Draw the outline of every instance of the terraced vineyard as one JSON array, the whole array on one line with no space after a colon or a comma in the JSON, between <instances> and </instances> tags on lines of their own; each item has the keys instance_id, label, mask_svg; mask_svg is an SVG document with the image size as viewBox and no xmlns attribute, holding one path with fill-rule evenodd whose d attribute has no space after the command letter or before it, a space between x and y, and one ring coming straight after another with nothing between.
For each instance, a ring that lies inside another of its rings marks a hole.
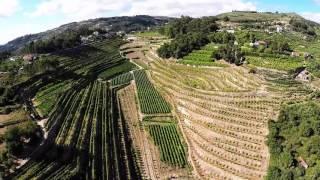
<instances>
[{"instance_id":1,"label":"terraced vineyard","mask_svg":"<svg viewBox=\"0 0 320 180\"><path fill-rule=\"evenodd\" d=\"M36 94L34 102L34 104L37 110L42 117L48 115L54 106L56 102L56 99L64 92L70 88L70 86L69 82L65 81L67 82L62 82L60 83L58 82L50 84L40 89L40 91Z\"/></svg>"},{"instance_id":2,"label":"terraced vineyard","mask_svg":"<svg viewBox=\"0 0 320 180\"><path fill-rule=\"evenodd\" d=\"M180 63L184 64L195 65L210 66L225 67L228 65L224 64L223 64L219 62L216 62L213 56L215 52L217 52L219 45L213 44L209 44L201 48L200 50L195 50L191 53L183 58Z\"/></svg>"},{"instance_id":3,"label":"terraced vineyard","mask_svg":"<svg viewBox=\"0 0 320 180\"><path fill-rule=\"evenodd\" d=\"M186 156L185 152L184 147L181 142L180 138L175 125L173 124L149 124L151 125L147 125L151 135L156 145L159 146L160 150L160 158L162 161L170 163L172 165L182 167L182 168L186 166L187 164Z\"/></svg>"},{"instance_id":4,"label":"terraced vineyard","mask_svg":"<svg viewBox=\"0 0 320 180\"><path fill-rule=\"evenodd\" d=\"M154 61L151 65L151 76L158 86L165 90L174 105L177 114L180 120L179 123L188 145L188 151L190 155L189 160L194 169L193 174L197 177L201 179L263 179L267 172L269 157L268 147L265 143L268 132L268 123L269 119L275 118L283 100L294 99L300 99L302 94L306 94L306 90L300 90L293 85L291 89L285 88L286 93L282 89L273 81L268 81L248 73L248 71L240 67L226 67L213 70L202 68L196 68L163 61Z\"/></svg>"},{"instance_id":5,"label":"terraced vineyard","mask_svg":"<svg viewBox=\"0 0 320 180\"><path fill-rule=\"evenodd\" d=\"M117 121L117 116L111 112L117 112L116 99L113 98L115 90L110 90L108 85L103 82L95 81L79 91L77 90L70 90L61 97L56 105L47 122L46 126L49 131L48 139L37 152L35 152L30 161L14 174L14 179L28 179L32 178L46 179L80 177L85 177L89 179L122 179L121 175L125 174L129 177L135 178L139 178L139 171L135 170L135 162L130 152L131 148L125 143L123 133L122 122Z\"/></svg>"},{"instance_id":6,"label":"terraced vineyard","mask_svg":"<svg viewBox=\"0 0 320 180\"><path fill-rule=\"evenodd\" d=\"M287 58L277 58L261 57L251 56L247 56L246 58L249 63L256 66L265 68L274 69L285 71L294 70L298 68L299 67L303 67L303 62L301 59Z\"/></svg>"},{"instance_id":7,"label":"terraced vineyard","mask_svg":"<svg viewBox=\"0 0 320 180\"><path fill-rule=\"evenodd\" d=\"M212 43L188 55L180 62L160 59L155 53L155 49L165 40L157 38L153 44L147 36L138 41L124 45L119 53L119 47L123 42L119 39L79 47L52 54L49 58L59 61L59 66L56 74L49 74L46 78L32 79L22 85L27 93L35 96L33 102L42 117L48 117L45 121L45 139L30 157L27 162L8 177L10 179L167 179L173 178L216 179L263 179L266 175L269 163L269 152L266 142L268 133L268 120L276 118L283 101L303 101L312 91L282 72L259 69L257 74L250 74L247 68L212 61L212 54L218 49ZM264 67L279 67L279 70L290 70L302 64L296 61L289 65L285 60L279 64L267 60L261 65L259 60L249 57L249 62L254 65ZM190 65L217 66L215 67L191 66Z\"/></svg>"},{"instance_id":8,"label":"terraced vineyard","mask_svg":"<svg viewBox=\"0 0 320 180\"><path fill-rule=\"evenodd\" d=\"M98 75L111 68L122 64L126 60L122 58L117 50L121 41L116 40L108 43L103 42L94 44L95 50L91 51L89 47L81 47L87 58L85 59L83 55L75 56L74 49L69 50L65 52L61 52L56 56L54 55L50 58L59 58L62 68L69 69L67 73L73 75L68 79L62 82L56 80L40 89L36 96L36 101L49 104L51 110L48 114L48 118L45 124L45 139L42 144L31 156L27 163L10 175L9 179L28 179L32 178L41 179L135 179L141 179L141 178L133 148L128 144L128 140L125 135L126 131L126 126L123 121L119 120L119 112L118 101L116 97L117 88L112 88L110 83L96 80ZM29 86L29 91L38 89L41 84ZM109 54L106 58L105 53ZM51 102L55 102L53 106Z\"/></svg>"},{"instance_id":9,"label":"terraced vineyard","mask_svg":"<svg viewBox=\"0 0 320 180\"><path fill-rule=\"evenodd\" d=\"M141 107L141 112L144 113L148 114L165 113L170 113L170 106L164 99L160 94L154 87L148 79L147 74L142 70L134 72L134 76L136 81L138 94L139 100Z\"/></svg>"},{"instance_id":10,"label":"terraced vineyard","mask_svg":"<svg viewBox=\"0 0 320 180\"><path fill-rule=\"evenodd\" d=\"M126 84L133 80L133 74L130 72L123 74L116 77L111 80L111 85L113 86L117 86Z\"/></svg>"}]
</instances>

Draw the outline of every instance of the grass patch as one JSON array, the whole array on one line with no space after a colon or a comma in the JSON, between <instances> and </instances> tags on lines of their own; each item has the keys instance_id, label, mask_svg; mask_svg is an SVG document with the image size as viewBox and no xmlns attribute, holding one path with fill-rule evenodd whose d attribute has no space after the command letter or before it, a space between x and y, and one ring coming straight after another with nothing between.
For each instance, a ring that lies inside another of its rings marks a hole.
<instances>
[{"instance_id":1,"label":"grass patch","mask_svg":"<svg viewBox=\"0 0 320 180\"><path fill-rule=\"evenodd\" d=\"M128 61L125 61L125 62L121 64L108 69L104 71L100 74L99 74L98 78L103 78L101 79L107 80L112 78L116 76L121 74L126 73L132 70L137 69L136 65L135 65Z\"/></svg>"}]
</instances>

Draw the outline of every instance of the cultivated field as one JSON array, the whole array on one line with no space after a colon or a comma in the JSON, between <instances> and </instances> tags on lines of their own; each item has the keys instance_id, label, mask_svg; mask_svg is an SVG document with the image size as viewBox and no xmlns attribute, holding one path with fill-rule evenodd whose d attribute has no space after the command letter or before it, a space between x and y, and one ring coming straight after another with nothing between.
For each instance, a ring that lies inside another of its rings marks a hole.
<instances>
[{"instance_id":1,"label":"cultivated field","mask_svg":"<svg viewBox=\"0 0 320 180\"><path fill-rule=\"evenodd\" d=\"M209 62L209 57L206 52L210 50L209 46L205 47L201 50L195 52L184 58L182 62L186 62L196 59L198 67L194 67L182 64L178 64L170 59L165 61L156 56L155 51L157 47L144 38L132 43L144 44L148 47L140 47L144 49L150 49L142 54L135 54L134 58L129 56L133 62L140 63L147 67L150 80L174 107L174 113L178 119L178 125L187 144L188 160L193 169L193 176L202 179L263 179L266 174L268 168L269 156L268 148L265 142L268 134L268 120L276 118L281 104L285 100L300 100L307 92L303 89L299 89L297 84L286 86L281 82L281 78L266 79L263 73L257 75L248 73L249 70L242 67L232 66L228 66L208 67L208 64L201 64L201 62ZM285 74L276 74L275 77L285 77ZM131 54L136 53L133 49ZM151 134L156 131L152 129Z\"/></svg>"}]
</instances>

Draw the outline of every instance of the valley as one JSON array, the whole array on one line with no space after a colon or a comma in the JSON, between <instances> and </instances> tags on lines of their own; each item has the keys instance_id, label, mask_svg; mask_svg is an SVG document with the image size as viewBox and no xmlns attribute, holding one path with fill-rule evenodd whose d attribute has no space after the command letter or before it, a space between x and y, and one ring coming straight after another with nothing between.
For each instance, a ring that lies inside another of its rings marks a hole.
<instances>
[{"instance_id":1,"label":"valley","mask_svg":"<svg viewBox=\"0 0 320 180\"><path fill-rule=\"evenodd\" d=\"M97 38L88 43L79 42L58 50L48 49L51 39L40 48L33 44L28 44L24 50L32 51L35 60L24 60L24 56L18 56L16 61L0 63L0 67L9 72L0 76L0 127L0 178L9 179L133 179L211 179L220 180L295 179L314 179L318 177L319 167L318 148L320 123L318 122L319 88L319 56L318 52L319 38L312 33L319 33L320 26L304 20L294 14L262 13L258 20L251 17L258 12L233 12L213 17L194 18L186 17L176 18L165 24L157 25L152 29L147 26L138 31L127 29L128 33L123 32L104 38ZM308 32L297 27L298 21L309 27ZM277 32L277 26L285 27L283 32ZM270 28L273 32L265 32L262 28ZM230 26L237 26L231 31Z\"/></svg>"}]
</instances>

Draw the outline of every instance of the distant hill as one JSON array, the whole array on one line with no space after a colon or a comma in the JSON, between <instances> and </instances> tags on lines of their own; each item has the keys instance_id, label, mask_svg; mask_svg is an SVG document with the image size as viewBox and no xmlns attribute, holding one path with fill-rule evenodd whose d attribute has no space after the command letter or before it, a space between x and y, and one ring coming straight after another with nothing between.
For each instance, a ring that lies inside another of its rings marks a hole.
<instances>
[{"instance_id":1,"label":"distant hill","mask_svg":"<svg viewBox=\"0 0 320 180\"><path fill-rule=\"evenodd\" d=\"M17 38L11 41L4 45L0 46L0 52L9 51L15 51L23 47L27 44L33 41L42 40L48 39L54 36L60 36L58 35L67 31L76 31L84 27L88 27L94 29L102 29L115 32L120 31L128 32L132 31L145 30L145 29L163 24L169 21L172 18L166 17L155 17L143 15L138 16L134 16L130 17L128 16L118 17L102 18L94 19L78 22L74 22L60 26L60 27L40 33L27 35Z\"/></svg>"},{"instance_id":2,"label":"distant hill","mask_svg":"<svg viewBox=\"0 0 320 180\"><path fill-rule=\"evenodd\" d=\"M275 12L275 13L271 12L267 12L247 11L234 11L232 12L224 13L217 15L218 19L222 20L226 17L228 17L230 22L275 22L277 21L288 22L288 24L291 19L298 19L303 20L315 26L319 26L319 24L315 22L308 20L307 20L301 16L295 13L279 13Z\"/></svg>"},{"instance_id":3,"label":"distant hill","mask_svg":"<svg viewBox=\"0 0 320 180\"><path fill-rule=\"evenodd\" d=\"M320 24L306 19L299 15L295 13L282 13L274 12L276 13L268 12L244 11L232 11L234 12L224 13L216 16L220 21L220 25L226 27L237 27L241 26L246 28L250 28L263 30L272 28L276 28L276 26L280 26L287 30L287 31L291 31L300 32L306 35L315 36L316 34L316 29L320 28Z\"/></svg>"}]
</instances>

